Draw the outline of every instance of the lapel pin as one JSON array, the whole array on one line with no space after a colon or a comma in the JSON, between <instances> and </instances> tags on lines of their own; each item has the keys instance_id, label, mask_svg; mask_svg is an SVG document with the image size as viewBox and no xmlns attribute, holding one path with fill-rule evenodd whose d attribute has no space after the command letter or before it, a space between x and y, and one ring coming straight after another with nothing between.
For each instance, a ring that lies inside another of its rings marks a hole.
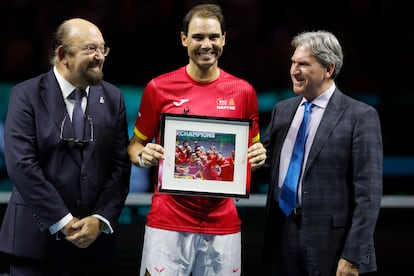
<instances>
[{"instance_id":1,"label":"lapel pin","mask_svg":"<svg viewBox=\"0 0 414 276\"><path fill-rule=\"evenodd\" d=\"M101 96L99 100L99 103L102 104L104 103L104 97Z\"/></svg>"}]
</instances>

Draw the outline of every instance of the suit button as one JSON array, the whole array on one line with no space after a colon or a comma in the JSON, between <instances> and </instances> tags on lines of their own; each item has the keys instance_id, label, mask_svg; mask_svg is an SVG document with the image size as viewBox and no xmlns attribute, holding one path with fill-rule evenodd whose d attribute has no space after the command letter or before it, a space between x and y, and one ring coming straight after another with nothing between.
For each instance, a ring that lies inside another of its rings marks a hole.
<instances>
[{"instance_id":1,"label":"suit button","mask_svg":"<svg viewBox=\"0 0 414 276\"><path fill-rule=\"evenodd\" d=\"M86 180L87 179L87 175L85 174L82 175L82 180Z\"/></svg>"},{"instance_id":2,"label":"suit button","mask_svg":"<svg viewBox=\"0 0 414 276\"><path fill-rule=\"evenodd\" d=\"M78 199L77 201L76 199L76 205L79 206L82 204L82 201Z\"/></svg>"}]
</instances>

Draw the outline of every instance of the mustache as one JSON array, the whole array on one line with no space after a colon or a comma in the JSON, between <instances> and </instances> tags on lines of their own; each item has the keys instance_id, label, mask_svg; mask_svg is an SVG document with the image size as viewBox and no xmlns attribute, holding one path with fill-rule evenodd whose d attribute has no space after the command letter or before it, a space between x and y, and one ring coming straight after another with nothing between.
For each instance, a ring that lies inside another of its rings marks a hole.
<instances>
[{"instance_id":1,"label":"mustache","mask_svg":"<svg viewBox=\"0 0 414 276\"><path fill-rule=\"evenodd\" d=\"M102 61L94 60L88 63L88 68L92 67L96 67L97 66L101 67L103 63Z\"/></svg>"}]
</instances>

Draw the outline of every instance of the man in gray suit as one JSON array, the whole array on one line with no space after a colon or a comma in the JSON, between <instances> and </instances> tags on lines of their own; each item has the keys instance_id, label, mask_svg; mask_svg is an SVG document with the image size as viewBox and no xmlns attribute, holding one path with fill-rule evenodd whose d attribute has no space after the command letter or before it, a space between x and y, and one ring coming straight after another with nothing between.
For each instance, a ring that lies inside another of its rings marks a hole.
<instances>
[{"instance_id":1,"label":"man in gray suit","mask_svg":"<svg viewBox=\"0 0 414 276\"><path fill-rule=\"evenodd\" d=\"M291 61L290 73L294 91L297 96L277 103L273 110L271 119L263 142L267 150L271 173L266 209L266 229L264 247L264 260L270 267L273 275L356 275L377 270L373 237L379 212L382 193L382 176L383 148L379 117L377 112L373 107L344 95L337 87L334 80L338 75L343 64L343 51L337 39L331 32L322 31L302 33L293 38L292 45L295 49ZM299 173L296 202L291 212L284 213L279 206L283 192L285 177L287 173L298 129L303 117L303 104L307 101L313 104L306 134L302 167Z\"/></svg>"},{"instance_id":2,"label":"man in gray suit","mask_svg":"<svg viewBox=\"0 0 414 276\"><path fill-rule=\"evenodd\" d=\"M129 181L131 166L127 153L128 133L124 100L121 91L113 85L103 80L102 68L109 50L98 27L85 19L75 18L63 22L57 30L51 59L52 67L50 71L16 85L12 88L5 126L5 156L7 171L14 186L0 231L0 250L10 256L10 271L13 276L55 275L111 275L111 266L116 246L114 233L129 190ZM76 132L72 112L76 106L70 94L77 89L81 89L85 95L79 102L79 118L85 125Z\"/></svg>"}]
</instances>

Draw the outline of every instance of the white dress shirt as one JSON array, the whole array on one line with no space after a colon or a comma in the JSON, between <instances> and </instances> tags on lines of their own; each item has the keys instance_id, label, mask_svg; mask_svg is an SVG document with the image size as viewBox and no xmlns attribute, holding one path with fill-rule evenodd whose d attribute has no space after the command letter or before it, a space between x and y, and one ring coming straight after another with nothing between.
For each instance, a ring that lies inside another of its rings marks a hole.
<instances>
[{"instance_id":1,"label":"white dress shirt","mask_svg":"<svg viewBox=\"0 0 414 276\"><path fill-rule=\"evenodd\" d=\"M298 185L298 203L300 206L301 202L302 175L305 168L309 153L312 144L318 127L330 98L332 95L336 87L334 82L331 87L311 102L315 105L312 108L310 113L306 135L306 140L304 158L302 166L302 170ZM304 97L301 103L300 103L293 119L282 148L280 157L279 172L278 185L280 189L284 182L290 161L297 134L304 115L304 105L303 103L307 101Z\"/></svg>"}]
</instances>

